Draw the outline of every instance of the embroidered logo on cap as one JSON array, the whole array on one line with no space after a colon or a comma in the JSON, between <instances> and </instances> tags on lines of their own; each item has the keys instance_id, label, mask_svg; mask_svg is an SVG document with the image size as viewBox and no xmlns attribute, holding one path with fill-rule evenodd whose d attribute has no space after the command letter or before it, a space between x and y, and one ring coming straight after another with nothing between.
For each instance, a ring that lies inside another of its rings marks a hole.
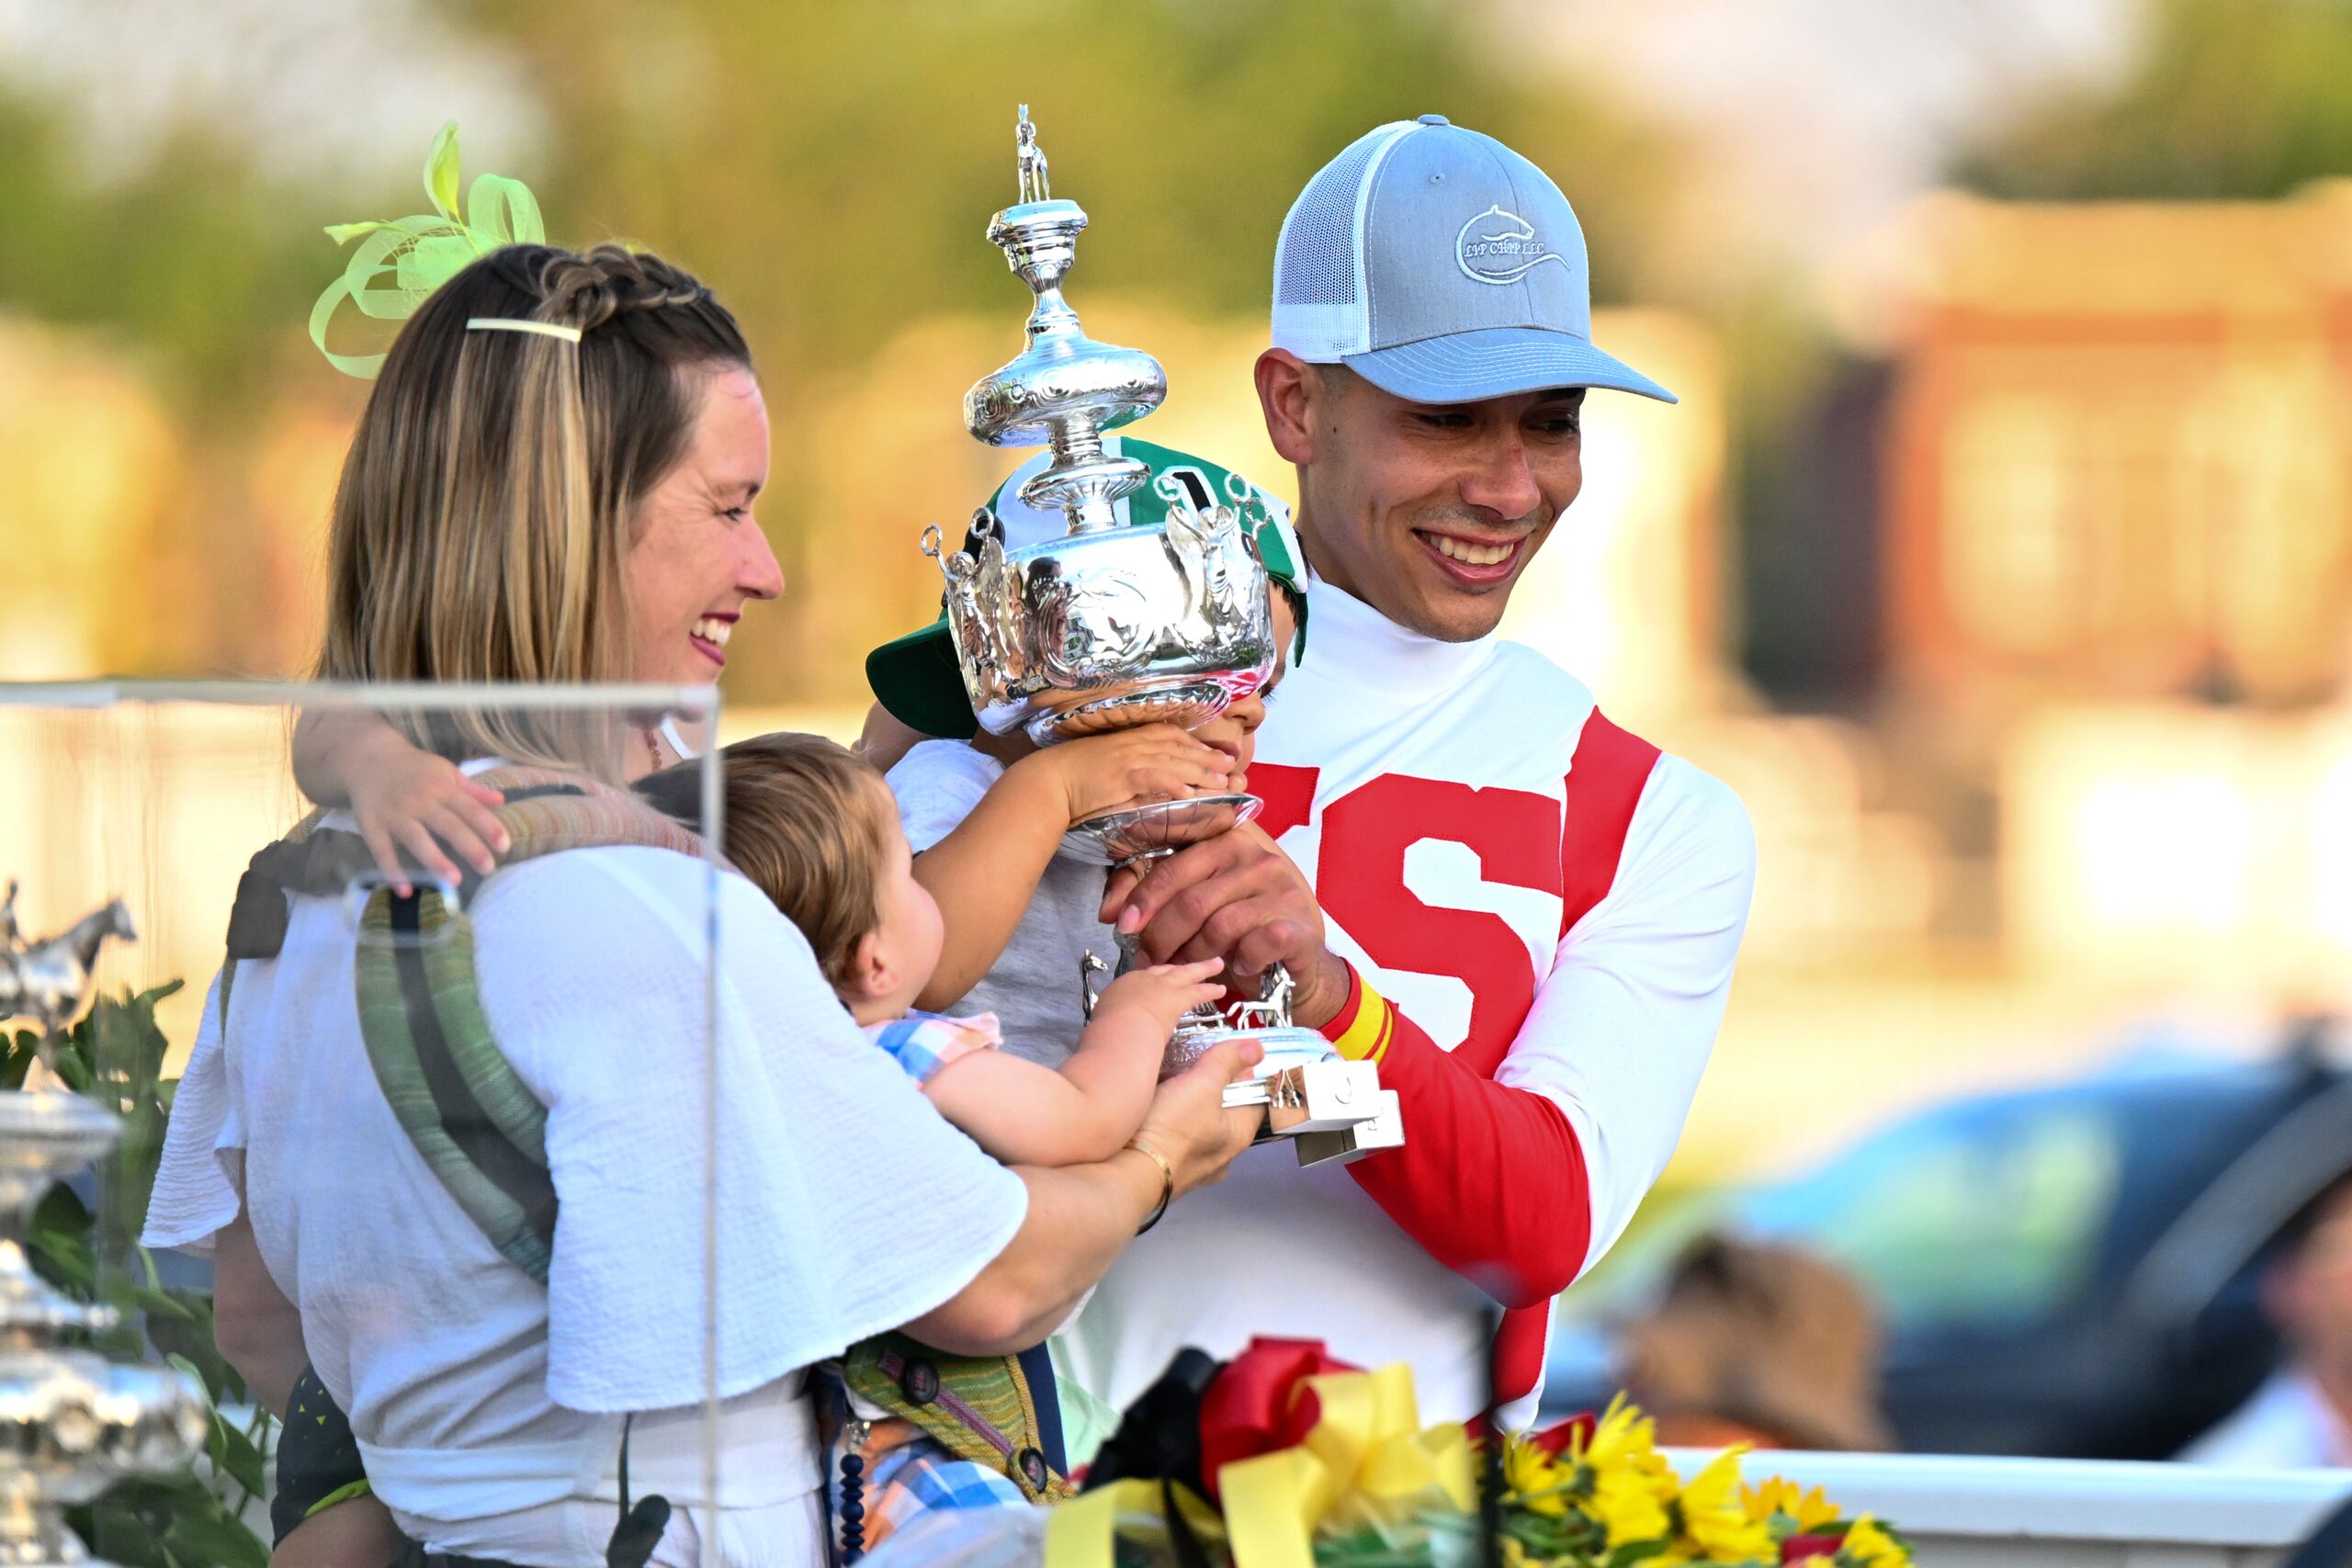
<instances>
[{"instance_id":1,"label":"embroidered logo on cap","mask_svg":"<svg viewBox=\"0 0 2352 1568\"><path fill-rule=\"evenodd\" d=\"M1536 237L1533 228L1521 218L1495 205L1463 225L1456 239L1457 262L1464 275L1478 282L1504 286L1521 280L1544 262L1556 262L1566 267L1566 259Z\"/></svg>"}]
</instances>

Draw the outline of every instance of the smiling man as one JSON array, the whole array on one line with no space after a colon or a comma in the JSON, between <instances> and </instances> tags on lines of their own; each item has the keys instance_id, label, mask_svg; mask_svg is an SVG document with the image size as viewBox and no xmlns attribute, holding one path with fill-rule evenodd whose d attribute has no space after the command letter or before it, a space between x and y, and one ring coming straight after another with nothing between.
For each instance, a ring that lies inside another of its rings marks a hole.
<instances>
[{"instance_id":1,"label":"smiling man","mask_svg":"<svg viewBox=\"0 0 2352 1568\"><path fill-rule=\"evenodd\" d=\"M1283 961L1297 980L1295 1012L1351 1056L1374 1058L1402 1103L1408 1145L1342 1168L1299 1169L1282 1147L1255 1149L1216 1188L1136 1241L1058 1348L1081 1385L1124 1404L1186 1343L1229 1354L1253 1334L1319 1337L1351 1361L1411 1361L1428 1418L1467 1418L1484 1406L1490 1350L1509 1417L1532 1415L1552 1301L1616 1238L1670 1156L1720 1023L1753 886L1754 842L1746 812L1726 786L1608 722L1587 687L1532 649L1494 637L1515 582L1578 495L1585 389L1672 395L1591 344L1586 246L1569 204L1542 171L1494 140L1430 116L1374 130L1313 177L1285 220L1276 251L1272 345L1257 363L1257 385L1273 446L1299 474L1297 530L1308 558L1311 653L1269 711L1249 786L1269 803L1260 824L1187 849L1106 901L1155 960L1221 954L1244 976ZM1498 1345L1488 1337L1495 1305L1508 1309Z\"/></svg>"}]
</instances>

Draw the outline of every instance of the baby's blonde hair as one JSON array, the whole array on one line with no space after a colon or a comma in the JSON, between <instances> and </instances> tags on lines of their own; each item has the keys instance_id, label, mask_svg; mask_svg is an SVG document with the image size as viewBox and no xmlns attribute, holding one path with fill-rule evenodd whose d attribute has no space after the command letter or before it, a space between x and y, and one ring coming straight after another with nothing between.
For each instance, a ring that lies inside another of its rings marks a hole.
<instances>
[{"instance_id":1,"label":"baby's blonde hair","mask_svg":"<svg viewBox=\"0 0 2352 1568\"><path fill-rule=\"evenodd\" d=\"M775 733L726 746L719 753L724 790L724 848L728 859L803 931L829 983L844 984L859 940L880 927L880 881L884 858L898 825L882 776L852 751L820 735ZM691 827L700 815L700 764L690 761L651 775L637 786L655 806Z\"/></svg>"}]
</instances>

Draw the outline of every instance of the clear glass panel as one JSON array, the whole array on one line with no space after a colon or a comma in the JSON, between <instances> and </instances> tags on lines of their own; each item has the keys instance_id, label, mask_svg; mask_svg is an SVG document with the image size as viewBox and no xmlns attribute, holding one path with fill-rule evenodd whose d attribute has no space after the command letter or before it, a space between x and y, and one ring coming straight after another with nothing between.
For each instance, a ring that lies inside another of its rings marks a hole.
<instances>
[{"instance_id":1,"label":"clear glass panel","mask_svg":"<svg viewBox=\"0 0 2352 1568\"><path fill-rule=\"evenodd\" d=\"M272 1534L269 1489L322 1492L339 1464L330 1398L388 1458L373 1478L390 1504L449 1497L432 1456L480 1446L547 1459L568 1445L593 1469L616 1461L618 1420L555 1407L549 1392L567 1377L593 1386L595 1351L562 1339L629 1271L599 1177L628 1180L631 1118L650 1077L691 1143L646 1195L645 1229L673 1238L635 1286L683 1346L669 1442L715 1461L719 1445L692 1430L717 1407L701 1348L715 1342L715 1142L692 1139L719 1095L710 1001L717 865L705 816L718 800L715 694L671 688L392 688L127 682L0 688L0 878L18 884L0 978L8 1055L0 1099L0 1165L35 1191L65 1179L33 1208L26 1251L62 1307L0 1304L52 1322L34 1337L106 1358L72 1363L133 1426L106 1437L107 1464L62 1457L90 1436L60 1416L52 1489L61 1503L85 1501L100 1472L135 1472L72 1520L96 1556L122 1563L263 1563ZM319 795L457 799L458 775L413 741L503 791L502 809L457 812L507 839L490 876L466 867L462 830L428 819L460 874L453 881L411 857L390 876L347 809L319 815L296 773ZM617 1511L612 1499L562 1502L575 1485L515 1477L505 1506ZM541 1286L559 1213L575 1280ZM628 783L661 761L660 813ZM279 1446L289 1397L313 1441ZM448 1544L500 1556L497 1528ZM173 1368L202 1384L203 1404L180 1405ZM72 1027L36 1050L43 1008ZM64 1135L95 1104L120 1121ZM212 987L234 949L226 1015Z\"/></svg>"}]
</instances>

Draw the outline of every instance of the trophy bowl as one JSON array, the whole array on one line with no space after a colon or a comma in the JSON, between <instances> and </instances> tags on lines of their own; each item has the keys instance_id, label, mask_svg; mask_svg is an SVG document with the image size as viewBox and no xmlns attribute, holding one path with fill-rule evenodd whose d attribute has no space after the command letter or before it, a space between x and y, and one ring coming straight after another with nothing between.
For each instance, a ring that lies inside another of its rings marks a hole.
<instances>
[{"instance_id":1,"label":"trophy bowl","mask_svg":"<svg viewBox=\"0 0 2352 1568\"><path fill-rule=\"evenodd\" d=\"M1000 520L983 508L962 548L949 552L937 527L925 531L923 547L945 575L945 613L970 705L980 725L997 736L1022 730L1038 745L1159 721L1195 728L1265 682L1276 665L1267 575L1242 517L1228 506L1170 507L1164 522L1134 524L1122 503L1148 480L1148 465L1105 449L1103 435L1156 410L1167 392L1164 370L1149 354L1090 338L1062 291L1088 217L1075 202L1052 197L1046 160L1023 105L1015 130L1019 201L992 217L987 233L1032 295L1022 353L970 388L963 406L968 434L993 446L1046 446L1050 460L1018 490L1023 506L1063 513L1065 536L1008 551Z\"/></svg>"},{"instance_id":2,"label":"trophy bowl","mask_svg":"<svg viewBox=\"0 0 2352 1568\"><path fill-rule=\"evenodd\" d=\"M1116 866L1165 854L1256 819L1265 802L1249 794L1227 792L1136 805L1102 813L1074 825L1063 837L1060 854L1083 863Z\"/></svg>"},{"instance_id":3,"label":"trophy bowl","mask_svg":"<svg viewBox=\"0 0 2352 1568\"><path fill-rule=\"evenodd\" d=\"M993 516L976 518L970 548L944 554L935 533L925 542L945 576L949 626L973 713L995 735L1023 729L1039 745L1142 724L1166 721L1188 728L1207 722L1271 677L1277 657L1266 578L1235 513L1220 507L1207 513L1172 510L1166 523L1069 535L1007 552Z\"/></svg>"}]
</instances>

